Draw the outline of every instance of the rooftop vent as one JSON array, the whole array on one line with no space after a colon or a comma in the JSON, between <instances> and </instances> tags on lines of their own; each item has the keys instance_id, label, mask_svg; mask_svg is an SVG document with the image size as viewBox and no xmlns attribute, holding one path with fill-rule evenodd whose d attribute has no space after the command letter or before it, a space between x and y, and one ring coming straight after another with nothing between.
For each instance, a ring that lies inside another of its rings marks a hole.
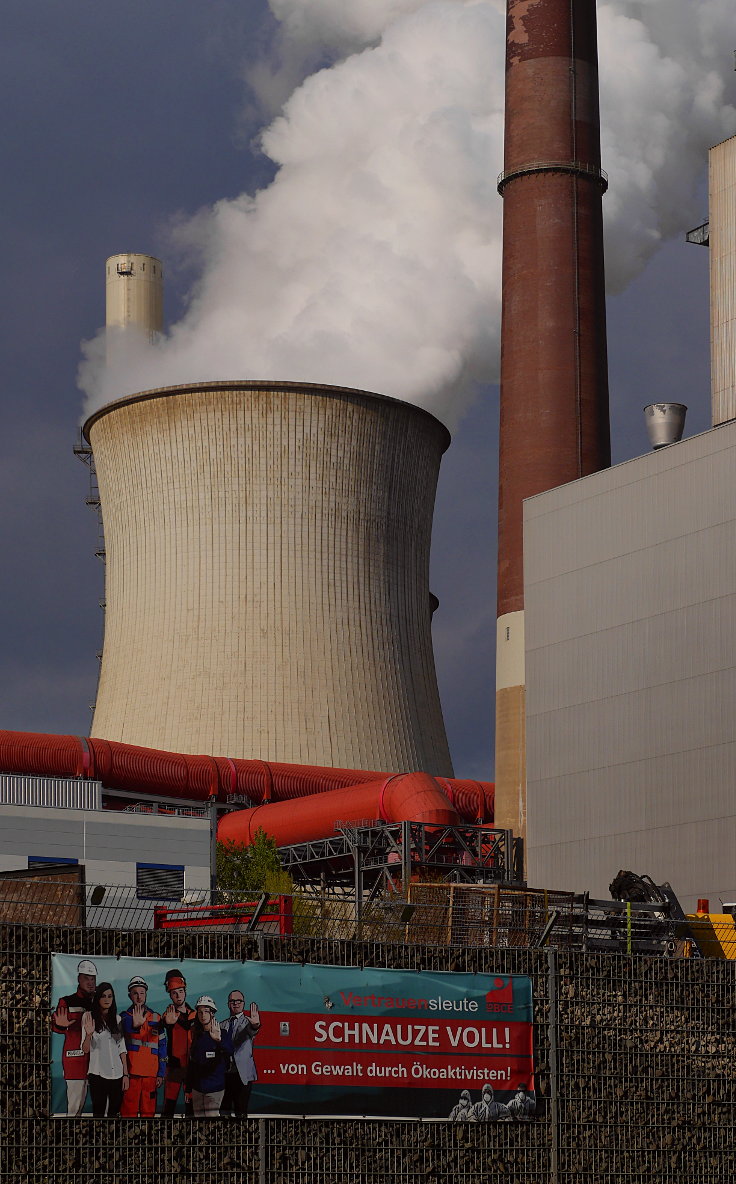
<instances>
[{"instance_id":1,"label":"rooftop vent","mask_svg":"<svg viewBox=\"0 0 736 1184\"><path fill-rule=\"evenodd\" d=\"M644 408L645 421L650 443L654 450L676 443L682 438L687 410L686 406L681 404L668 402L648 405Z\"/></svg>"}]
</instances>

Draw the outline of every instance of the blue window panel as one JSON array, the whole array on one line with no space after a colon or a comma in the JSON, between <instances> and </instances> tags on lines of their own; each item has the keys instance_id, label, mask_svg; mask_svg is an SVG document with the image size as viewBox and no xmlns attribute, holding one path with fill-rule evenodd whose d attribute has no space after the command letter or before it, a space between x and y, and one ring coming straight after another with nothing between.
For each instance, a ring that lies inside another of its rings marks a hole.
<instances>
[{"instance_id":1,"label":"blue window panel","mask_svg":"<svg viewBox=\"0 0 736 1184\"><path fill-rule=\"evenodd\" d=\"M184 866L146 863L136 863L136 880L137 898L145 900L158 900L181 901L184 895Z\"/></svg>"},{"instance_id":2,"label":"blue window panel","mask_svg":"<svg viewBox=\"0 0 736 1184\"><path fill-rule=\"evenodd\" d=\"M78 865L80 861L76 858L56 857L28 856L28 868L39 867L47 865Z\"/></svg>"}]
</instances>

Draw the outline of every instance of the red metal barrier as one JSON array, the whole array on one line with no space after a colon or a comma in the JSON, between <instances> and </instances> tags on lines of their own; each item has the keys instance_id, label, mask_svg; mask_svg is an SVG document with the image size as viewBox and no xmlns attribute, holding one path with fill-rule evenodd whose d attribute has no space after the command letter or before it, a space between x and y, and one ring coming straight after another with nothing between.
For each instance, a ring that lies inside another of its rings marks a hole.
<instances>
[{"instance_id":1,"label":"red metal barrier","mask_svg":"<svg viewBox=\"0 0 736 1184\"><path fill-rule=\"evenodd\" d=\"M154 910L154 929L203 928L246 925L251 921L261 904L261 900L213 905L179 906L157 906ZM279 936L290 935L293 931L293 900L291 896L279 895L270 899L257 918L256 931L267 926L270 933L276 932L277 923Z\"/></svg>"}]
</instances>

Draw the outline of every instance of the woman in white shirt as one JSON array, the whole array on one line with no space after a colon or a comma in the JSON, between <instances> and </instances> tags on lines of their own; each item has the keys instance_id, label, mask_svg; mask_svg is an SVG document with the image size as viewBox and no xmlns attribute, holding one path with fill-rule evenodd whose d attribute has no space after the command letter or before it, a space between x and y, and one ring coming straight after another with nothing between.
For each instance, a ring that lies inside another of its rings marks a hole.
<instances>
[{"instance_id":1,"label":"woman in white shirt","mask_svg":"<svg viewBox=\"0 0 736 1184\"><path fill-rule=\"evenodd\" d=\"M121 1106L123 1091L128 1088L129 1083L127 1053L113 988L110 983L104 982L97 985L90 1011L84 1012L83 1021L84 1040L82 1047L84 1052L89 1054L88 1083L94 1117L113 1117L118 1115Z\"/></svg>"}]
</instances>

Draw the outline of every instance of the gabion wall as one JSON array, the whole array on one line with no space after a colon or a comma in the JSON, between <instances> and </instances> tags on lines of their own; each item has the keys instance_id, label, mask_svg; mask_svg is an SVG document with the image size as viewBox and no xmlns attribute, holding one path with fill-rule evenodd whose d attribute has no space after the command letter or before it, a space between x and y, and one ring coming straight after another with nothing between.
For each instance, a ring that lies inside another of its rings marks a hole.
<instances>
[{"instance_id":1,"label":"gabion wall","mask_svg":"<svg viewBox=\"0 0 736 1184\"><path fill-rule=\"evenodd\" d=\"M736 963L595 955L523 949L464 950L380 944L164 932L131 933L28 925L0 926L0 1179L35 1184L319 1184L541 1184L645 1181L714 1184L736 1180ZM168 957L175 963L190 958L295 960L347 965L530 975L534 984L538 1117L530 1123L493 1125L276 1119L182 1121L158 1117L148 1121L47 1118L49 1080L50 953Z\"/></svg>"}]
</instances>

